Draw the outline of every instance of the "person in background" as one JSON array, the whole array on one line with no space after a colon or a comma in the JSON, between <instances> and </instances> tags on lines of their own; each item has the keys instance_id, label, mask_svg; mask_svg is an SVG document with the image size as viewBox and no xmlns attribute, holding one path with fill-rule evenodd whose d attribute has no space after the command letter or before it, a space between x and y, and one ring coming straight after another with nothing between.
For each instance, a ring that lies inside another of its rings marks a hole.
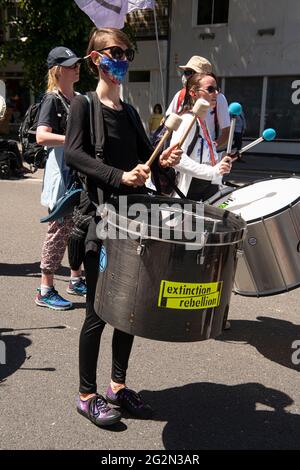
<instances>
[{"instance_id":1,"label":"person in background","mask_svg":"<svg viewBox=\"0 0 300 470\"><path fill-rule=\"evenodd\" d=\"M150 117L148 123L150 135L158 128L163 118L162 110L162 106L158 103L153 107L153 112Z\"/></svg>"},{"instance_id":2,"label":"person in background","mask_svg":"<svg viewBox=\"0 0 300 470\"><path fill-rule=\"evenodd\" d=\"M239 151L242 147L242 140L244 133L246 129L246 121L245 116L243 110L240 115L236 116L235 117L236 120L234 133L233 146L235 148Z\"/></svg>"},{"instance_id":3,"label":"person in background","mask_svg":"<svg viewBox=\"0 0 300 470\"><path fill-rule=\"evenodd\" d=\"M73 172L65 163L64 154L65 133L70 105L75 96L74 85L79 79L81 58L77 57L75 53L63 45L51 50L47 58L48 74L48 85L46 94L42 102L38 122L36 138L37 143L46 146L48 151L48 156L45 170L41 200L42 204L52 210L59 198L63 196L72 183L74 177ZM49 222L46 237L43 243L41 261L41 284L35 299L36 305L56 310L66 310L72 308L72 303L61 296L54 287L54 276L61 264L73 225L72 215ZM81 277L81 266L71 266L71 276L67 292L74 295L86 295L85 281Z\"/></svg>"},{"instance_id":4,"label":"person in background","mask_svg":"<svg viewBox=\"0 0 300 470\"><path fill-rule=\"evenodd\" d=\"M225 95L219 91L217 95L217 99L215 103L208 113L205 119L207 125L210 132L210 135L216 146L217 152L221 152L227 144L230 128L230 118L228 110L228 104ZM167 116L172 112L179 113L182 111L186 94L186 84L188 79L195 73L211 73L217 82L217 78L213 73L211 63L206 58L199 56L192 56L189 60L186 65L180 66L178 67L183 70L182 79L183 88L175 94L167 110L166 114Z\"/></svg>"}]
</instances>

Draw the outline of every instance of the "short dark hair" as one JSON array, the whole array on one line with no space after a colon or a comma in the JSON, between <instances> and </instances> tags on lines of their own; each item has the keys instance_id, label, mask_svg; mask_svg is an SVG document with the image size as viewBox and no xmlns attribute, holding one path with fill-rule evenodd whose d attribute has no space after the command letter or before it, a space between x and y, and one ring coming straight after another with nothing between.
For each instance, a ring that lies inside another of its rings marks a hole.
<instances>
[{"instance_id":1,"label":"short dark hair","mask_svg":"<svg viewBox=\"0 0 300 470\"><path fill-rule=\"evenodd\" d=\"M111 45L112 46L115 44L109 44L110 39L111 40L124 43L128 49L132 47L130 40L127 35L123 32L118 29L114 28L93 28L91 32L89 37L89 41L86 53L87 57L94 50L100 50ZM88 66L92 73L98 77L99 73L99 69L93 62L89 56L88 58Z\"/></svg>"},{"instance_id":2,"label":"short dark hair","mask_svg":"<svg viewBox=\"0 0 300 470\"><path fill-rule=\"evenodd\" d=\"M153 108L153 112L155 112L156 108L158 108L160 114L162 114L162 106L158 103L156 104L155 104Z\"/></svg>"}]
</instances>

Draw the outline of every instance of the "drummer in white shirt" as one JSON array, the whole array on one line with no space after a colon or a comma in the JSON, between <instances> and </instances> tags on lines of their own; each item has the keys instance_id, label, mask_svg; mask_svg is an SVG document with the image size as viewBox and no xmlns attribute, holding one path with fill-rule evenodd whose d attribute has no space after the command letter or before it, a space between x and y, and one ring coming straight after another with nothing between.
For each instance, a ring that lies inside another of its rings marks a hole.
<instances>
[{"instance_id":1,"label":"drummer in white shirt","mask_svg":"<svg viewBox=\"0 0 300 470\"><path fill-rule=\"evenodd\" d=\"M230 127L230 116L228 110L228 103L225 96L220 92L218 92L216 101L214 105L207 114L205 120L211 135L212 140L215 142L217 151L221 151L226 145L228 140ZM184 100L186 92L186 84L188 79L195 73L211 73L217 82L216 76L212 73L212 64L206 59L200 56L192 56L186 65L180 66L179 67L182 71L183 69L182 82L185 87L176 93L169 106L166 113L167 116L173 112L178 113L182 112Z\"/></svg>"},{"instance_id":2,"label":"drummer in white shirt","mask_svg":"<svg viewBox=\"0 0 300 470\"><path fill-rule=\"evenodd\" d=\"M175 168L178 172L176 184L183 194L189 199L198 201L207 199L213 195L219 190L219 186L222 182L222 176L230 172L233 160L229 156L225 156L219 163L215 145L211 136L207 125L205 121L198 118L194 124L191 130L182 146L183 153L180 162ZM218 88L214 77L210 74L195 73L189 78L186 85L186 94L181 115L183 121L178 130L172 133L171 145L176 144L180 139L193 118L191 111L197 99L202 98L206 100L210 103L210 107L214 109L218 94Z\"/></svg>"},{"instance_id":3,"label":"drummer in white shirt","mask_svg":"<svg viewBox=\"0 0 300 470\"><path fill-rule=\"evenodd\" d=\"M226 155L218 164L218 156L215 144L205 121L198 118L191 130L182 146L183 153L179 164L174 167L178 171L176 184L183 194L189 199L199 201L205 201L219 190L219 186L222 182L222 176L230 172L234 159ZM181 111L182 123L178 130L172 133L171 145L179 142L185 130L193 118L191 111L196 100L202 98L207 100L210 104L212 110L215 106L219 95L215 77L210 73L194 73L188 80L186 84L186 94ZM227 320L223 328L227 330L231 328L230 322Z\"/></svg>"}]
</instances>

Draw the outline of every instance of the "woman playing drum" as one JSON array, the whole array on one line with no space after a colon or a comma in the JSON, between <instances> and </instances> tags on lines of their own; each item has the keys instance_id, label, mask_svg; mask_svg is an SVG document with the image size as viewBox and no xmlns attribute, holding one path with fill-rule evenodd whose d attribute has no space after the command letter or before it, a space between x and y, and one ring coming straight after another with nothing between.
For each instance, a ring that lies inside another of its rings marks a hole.
<instances>
[{"instance_id":1,"label":"woman playing drum","mask_svg":"<svg viewBox=\"0 0 300 470\"><path fill-rule=\"evenodd\" d=\"M222 180L222 175L230 172L232 160L229 156L226 156L218 163L218 156L214 142L212 140L204 119L197 118L197 119L182 147L183 153L180 163L175 167L178 172L178 176L177 185L183 194L189 199L198 201L207 199L219 190L219 185ZM217 84L214 77L209 74L196 73L187 80L187 91L182 116L183 122L179 129L172 134L171 145L179 141L183 134L184 130L189 124L193 118L191 111L195 102L201 97L210 103L211 107L215 105L218 92ZM192 146L192 152L188 151Z\"/></svg>"},{"instance_id":2,"label":"woman playing drum","mask_svg":"<svg viewBox=\"0 0 300 470\"><path fill-rule=\"evenodd\" d=\"M136 110L120 100L120 85L126 74L129 63L134 57L134 51L127 36L117 29L95 29L90 38L87 53L92 71L99 79L96 91L103 117L105 142L103 159L95 157L95 150L91 142L89 103L85 96L77 96L72 103L65 144L66 163L87 177L88 199L99 205L99 187L102 191L104 202L111 195L147 192L144 186L150 172L149 166L142 162L146 162L153 151L146 135ZM86 317L80 336L79 354L80 386L77 402L77 411L99 426L106 426L120 421L121 415L119 411L110 407L107 402L120 406L136 417L150 417L151 409L142 399L140 395L125 386L126 372L133 341L133 336L115 329L113 334L112 351L113 358L111 382L105 398L97 393L96 373L101 334L106 323L98 317L94 309L95 291L99 267L99 251L101 244L96 235L96 226L97 220L95 210L93 219L90 224L86 244L85 268L87 284ZM158 164L163 167L172 166L179 162L181 151L168 148L160 155Z\"/></svg>"}]
</instances>

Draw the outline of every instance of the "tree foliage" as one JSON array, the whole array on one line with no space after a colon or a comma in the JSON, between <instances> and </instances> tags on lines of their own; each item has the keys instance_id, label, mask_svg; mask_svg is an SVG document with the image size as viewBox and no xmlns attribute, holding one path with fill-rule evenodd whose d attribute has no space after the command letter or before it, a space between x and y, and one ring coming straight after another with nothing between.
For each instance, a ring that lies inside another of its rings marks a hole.
<instances>
[{"instance_id":1,"label":"tree foliage","mask_svg":"<svg viewBox=\"0 0 300 470\"><path fill-rule=\"evenodd\" d=\"M9 62L22 63L25 83L37 94L45 89L45 77L47 73L46 62L47 55L52 48L61 45L67 46L80 56L84 56L90 32L94 25L87 15L81 10L73 0L20 0L18 4L18 15L14 17L9 17L8 21L14 21L14 28L16 39L5 42L0 46L0 65L2 69ZM95 87L95 81L84 66L82 67L81 78L78 89L80 91ZM0 11L15 5L14 0L0 0ZM4 28L8 27L4 19Z\"/></svg>"}]
</instances>

